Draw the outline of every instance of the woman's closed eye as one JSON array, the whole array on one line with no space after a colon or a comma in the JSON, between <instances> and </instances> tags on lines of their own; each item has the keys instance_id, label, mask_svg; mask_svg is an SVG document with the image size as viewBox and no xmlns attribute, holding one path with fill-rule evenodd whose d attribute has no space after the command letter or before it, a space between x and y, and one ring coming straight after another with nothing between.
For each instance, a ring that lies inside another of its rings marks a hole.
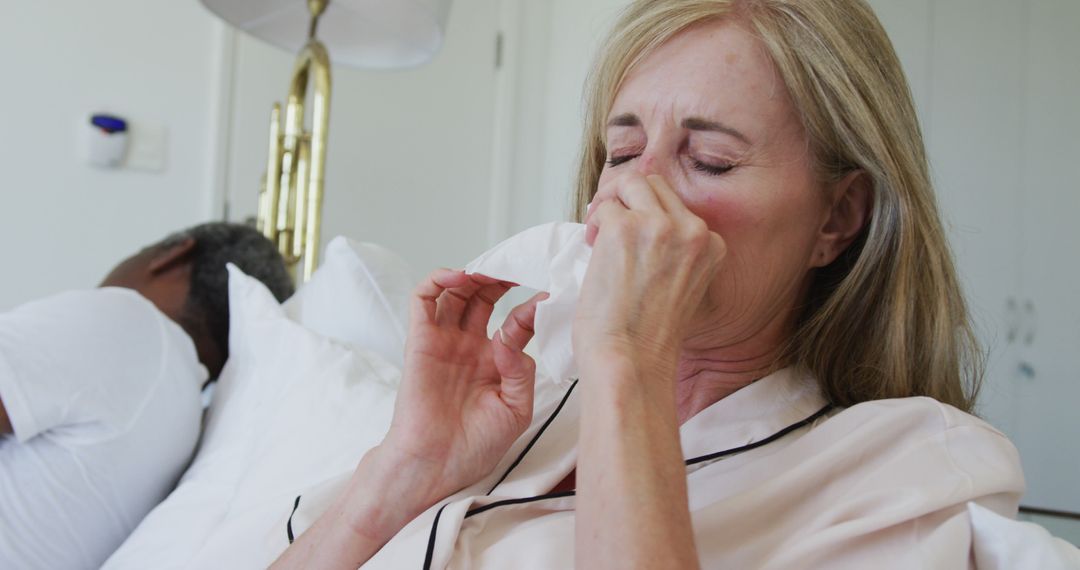
<instances>
[{"instance_id":1,"label":"woman's closed eye","mask_svg":"<svg viewBox=\"0 0 1080 570\"><path fill-rule=\"evenodd\" d=\"M724 161L711 161L707 162L696 158L688 158L691 167L695 170L713 176L719 176L725 174L737 166L733 163ZM612 155L606 162L608 167L616 167L639 157L641 153L628 153L620 155Z\"/></svg>"},{"instance_id":2,"label":"woman's closed eye","mask_svg":"<svg viewBox=\"0 0 1080 570\"><path fill-rule=\"evenodd\" d=\"M624 154L626 155L614 156L610 157L607 161L607 165L610 167L615 167L620 165L631 160L641 155L639 154Z\"/></svg>"},{"instance_id":3,"label":"woman's closed eye","mask_svg":"<svg viewBox=\"0 0 1080 570\"><path fill-rule=\"evenodd\" d=\"M732 163L725 162L715 163L705 162L695 158L690 158L691 166L696 170L712 176L719 176L725 174L733 169L736 165Z\"/></svg>"}]
</instances>

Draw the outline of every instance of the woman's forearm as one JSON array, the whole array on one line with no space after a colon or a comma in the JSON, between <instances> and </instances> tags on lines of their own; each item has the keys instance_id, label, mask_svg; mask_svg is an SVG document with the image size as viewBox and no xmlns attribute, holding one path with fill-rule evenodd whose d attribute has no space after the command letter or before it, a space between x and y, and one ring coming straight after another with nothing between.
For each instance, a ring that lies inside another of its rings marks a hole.
<instances>
[{"instance_id":1,"label":"woman's forearm","mask_svg":"<svg viewBox=\"0 0 1080 570\"><path fill-rule=\"evenodd\" d=\"M582 372L582 416L577 479L576 563L581 568L696 568L698 564L688 506L685 467L680 446L674 389L669 383L645 377L634 363L609 361L600 363L591 373Z\"/></svg>"},{"instance_id":2,"label":"woman's forearm","mask_svg":"<svg viewBox=\"0 0 1080 570\"><path fill-rule=\"evenodd\" d=\"M394 460L384 456L385 450L377 446L364 455L344 492L325 513L285 551L271 568L337 568L354 570L369 559L409 522L433 504L434 499L418 494L417 490L432 488L429 481L411 465L405 468L394 464Z\"/></svg>"}]
</instances>

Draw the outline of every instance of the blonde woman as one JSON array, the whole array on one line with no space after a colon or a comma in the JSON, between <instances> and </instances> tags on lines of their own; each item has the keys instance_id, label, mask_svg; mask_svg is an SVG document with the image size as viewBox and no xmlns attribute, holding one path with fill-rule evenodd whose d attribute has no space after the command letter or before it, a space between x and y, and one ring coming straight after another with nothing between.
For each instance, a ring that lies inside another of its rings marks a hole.
<instances>
[{"instance_id":1,"label":"blonde woman","mask_svg":"<svg viewBox=\"0 0 1080 570\"><path fill-rule=\"evenodd\" d=\"M404 376L392 426L383 444L369 452L315 523L288 529L302 534L278 562L283 566L557 568L705 567L730 568L956 568L969 566L971 531L964 505L971 501L1012 516L1024 485L1015 449L998 431L970 415L979 374L978 357L929 182L921 137L905 79L886 34L862 0L641 0L627 9L602 53L591 86L578 192L593 251L573 329L580 383L549 398L550 382L534 383L534 363L520 351L529 339L535 299L517 308L494 340L485 335L492 304L509 285L448 270L436 272L416 292Z\"/></svg>"}]
</instances>

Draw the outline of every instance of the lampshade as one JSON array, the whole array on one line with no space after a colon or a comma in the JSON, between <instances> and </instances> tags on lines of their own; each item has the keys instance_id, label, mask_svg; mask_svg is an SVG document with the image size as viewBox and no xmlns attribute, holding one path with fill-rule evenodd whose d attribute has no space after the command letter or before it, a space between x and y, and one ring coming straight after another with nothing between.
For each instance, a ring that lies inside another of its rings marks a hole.
<instances>
[{"instance_id":1,"label":"lampshade","mask_svg":"<svg viewBox=\"0 0 1080 570\"><path fill-rule=\"evenodd\" d=\"M441 47L446 23L452 0L331 0L319 21L317 36L327 47L333 62L356 67L381 69L421 65L433 57ZM310 17L307 0L201 0L204 6L232 25L262 40L292 52L297 52L306 43Z\"/></svg>"}]
</instances>

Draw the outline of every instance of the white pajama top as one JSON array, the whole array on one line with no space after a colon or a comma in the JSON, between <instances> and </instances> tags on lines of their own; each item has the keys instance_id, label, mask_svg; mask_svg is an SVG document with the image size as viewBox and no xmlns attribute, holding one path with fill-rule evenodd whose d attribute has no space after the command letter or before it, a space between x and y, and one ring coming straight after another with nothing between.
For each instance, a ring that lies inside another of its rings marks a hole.
<instances>
[{"instance_id":1,"label":"white pajama top","mask_svg":"<svg viewBox=\"0 0 1080 570\"><path fill-rule=\"evenodd\" d=\"M971 501L1010 518L1015 515L1024 485L1018 454L1006 437L982 420L926 397L872 401L841 410L827 404L813 379L787 368L762 379L713 404L685 423L680 430L696 549L703 568L856 568L972 568L971 525L965 504ZM546 569L574 567L575 492L548 493L575 468L580 415L590 413L582 409L573 385L538 379L537 406L533 424L486 479L435 504L400 531L363 568L487 568ZM313 523L343 489L351 473L300 494L295 505L284 506L279 545L282 549ZM649 520L611 521L611 524L651 525Z\"/></svg>"}]
</instances>

